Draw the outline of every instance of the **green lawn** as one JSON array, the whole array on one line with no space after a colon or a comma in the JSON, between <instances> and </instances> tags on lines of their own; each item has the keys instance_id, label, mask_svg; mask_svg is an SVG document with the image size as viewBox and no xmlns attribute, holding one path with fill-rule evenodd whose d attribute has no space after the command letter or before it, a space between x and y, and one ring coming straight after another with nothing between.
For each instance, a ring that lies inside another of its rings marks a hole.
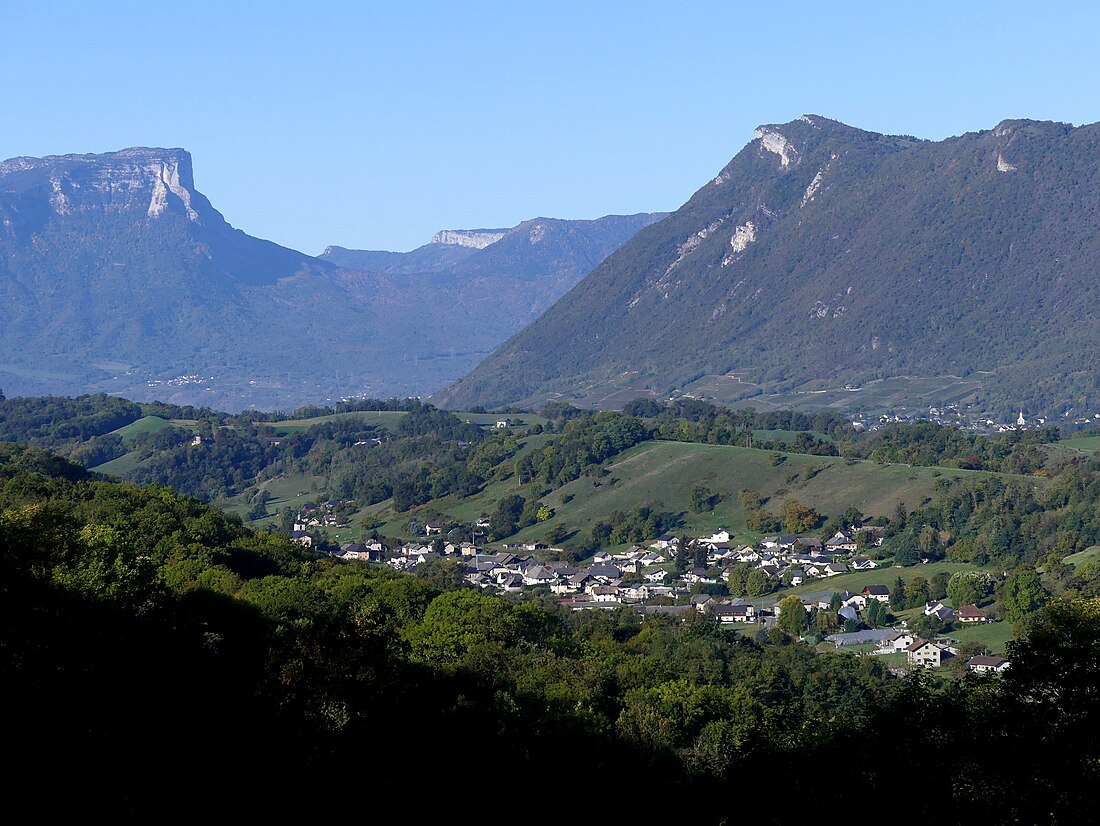
<instances>
[{"instance_id":1,"label":"green lawn","mask_svg":"<svg viewBox=\"0 0 1100 826\"><path fill-rule=\"evenodd\" d=\"M1013 638L1013 629L1011 623L1004 621L979 623L963 625L956 623L955 630L948 633L950 637L957 640L961 643L975 641L985 644L993 654L1004 655L1006 643Z\"/></svg>"}]
</instances>

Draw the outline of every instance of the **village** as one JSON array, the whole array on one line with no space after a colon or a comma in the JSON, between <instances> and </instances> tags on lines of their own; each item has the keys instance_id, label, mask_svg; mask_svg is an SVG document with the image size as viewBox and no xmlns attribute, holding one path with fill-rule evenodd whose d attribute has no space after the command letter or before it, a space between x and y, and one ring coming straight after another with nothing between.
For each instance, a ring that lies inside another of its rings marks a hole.
<instances>
[{"instance_id":1,"label":"village","mask_svg":"<svg viewBox=\"0 0 1100 826\"><path fill-rule=\"evenodd\" d=\"M755 545L737 543L727 529L696 537L659 536L645 545L634 545L619 552L599 551L588 564L552 560L564 555L562 550L540 542L505 543L503 550L491 550L471 542L453 542L445 539L443 525L425 524L423 541L411 541L390 549L380 540L344 544L330 553L340 559L383 564L410 573L433 561L451 560L460 566L468 585L503 595L551 594L560 605L573 611L610 610L627 605L641 615L663 614L685 618L695 613L711 617L720 625L751 634L768 632L780 625L782 590L855 572L879 569L881 565L866 552L882 543L882 530L873 526L856 526L837 532L825 542L806 536L765 536ZM919 635L904 618L893 627L880 627L892 600L886 569L881 584L869 584L857 592L826 587L797 597L807 617L794 625L805 629L809 640L817 612L831 612L843 630L818 636L819 647L854 651L866 656L905 655L898 671L940 668L964 654L966 670L985 673L1002 673L1010 664L1003 656L968 652L946 633ZM987 613L972 603L952 608L939 598L925 602L921 614L933 621L930 627L964 626L991 621ZM300 515L295 537L302 544L309 545L308 523L334 524L337 502L325 502ZM728 596L725 585L736 568L748 576L750 598ZM487 518L475 523L474 532L488 529Z\"/></svg>"}]
</instances>

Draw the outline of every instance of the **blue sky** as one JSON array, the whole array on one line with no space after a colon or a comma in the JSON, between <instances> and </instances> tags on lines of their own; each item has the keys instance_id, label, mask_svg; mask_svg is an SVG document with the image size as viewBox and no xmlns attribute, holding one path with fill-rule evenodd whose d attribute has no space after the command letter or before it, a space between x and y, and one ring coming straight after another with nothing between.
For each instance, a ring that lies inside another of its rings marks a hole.
<instances>
[{"instance_id":1,"label":"blue sky","mask_svg":"<svg viewBox=\"0 0 1100 826\"><path fill-rule=\"evenodd\" d=\"M999 2L843 3L798 2L522 3L228 2L148 3L0 0L0 66L4 79L0 157L108 151L134 145L183 146L194 155L196 185L234 225L250 233L317 255L328 243L357 248L409 250L439 229L508 226L535 216L576 218L677 208L750 140L755 126L817 113L869 130L939 139L1020 117L1088 123L1100 120L1100 4Z\"/></svg>"}]
</instances>

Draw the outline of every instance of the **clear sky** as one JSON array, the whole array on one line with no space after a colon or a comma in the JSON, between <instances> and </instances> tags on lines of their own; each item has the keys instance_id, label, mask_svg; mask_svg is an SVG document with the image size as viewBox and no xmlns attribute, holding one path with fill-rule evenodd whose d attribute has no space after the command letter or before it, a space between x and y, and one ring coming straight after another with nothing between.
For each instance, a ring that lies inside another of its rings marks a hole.
<instances>
[{"instance_id":1,"label":"clear sky","mask_svg":"<svg viewBox=\"0 0 1100 826\"><path fill-rule=\"evenodd\" d=\"M750 140L755 126L815 113L870 130L936 139L991 127L1005 118L1051 119L1078 124L1100 121L1100 4L1013 2L660 2L294 2L68 2L0 0L1 157L107 151L137 145L185 147L194 158L196 185L233 224L247 232L316 255L328 244L371 249L411 250L443 228L508 227L532 217L592 218L607 214L676 209Z\"/></svg>"}]
</instances>

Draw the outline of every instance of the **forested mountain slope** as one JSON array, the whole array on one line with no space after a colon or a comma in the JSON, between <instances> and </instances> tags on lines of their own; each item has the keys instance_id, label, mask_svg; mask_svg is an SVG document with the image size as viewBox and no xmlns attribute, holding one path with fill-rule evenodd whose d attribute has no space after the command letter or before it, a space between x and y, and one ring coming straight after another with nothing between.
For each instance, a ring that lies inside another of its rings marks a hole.
<instances>
[{"instance_id":1,"label":"forested mountain slope","mask_svg":"<svg viewBox=\"0 0 1100 826\"><path fill-rule=\"evenodd\" d=\"M862 383L888 377L963 377L975 380L971 401L1050 413L1087 409L1100 402L1095 363L1100 352L1100 322L1093 310L1100 244L1100 126L1009 120L989 130L934 142L862 131L816 115L758 129L754 140L679 210L636 235L533 324L515 336L472 373L432 401L459 408L561 397L587 401L689 390L725 401Z\"/></svg>"}]
</instances>

